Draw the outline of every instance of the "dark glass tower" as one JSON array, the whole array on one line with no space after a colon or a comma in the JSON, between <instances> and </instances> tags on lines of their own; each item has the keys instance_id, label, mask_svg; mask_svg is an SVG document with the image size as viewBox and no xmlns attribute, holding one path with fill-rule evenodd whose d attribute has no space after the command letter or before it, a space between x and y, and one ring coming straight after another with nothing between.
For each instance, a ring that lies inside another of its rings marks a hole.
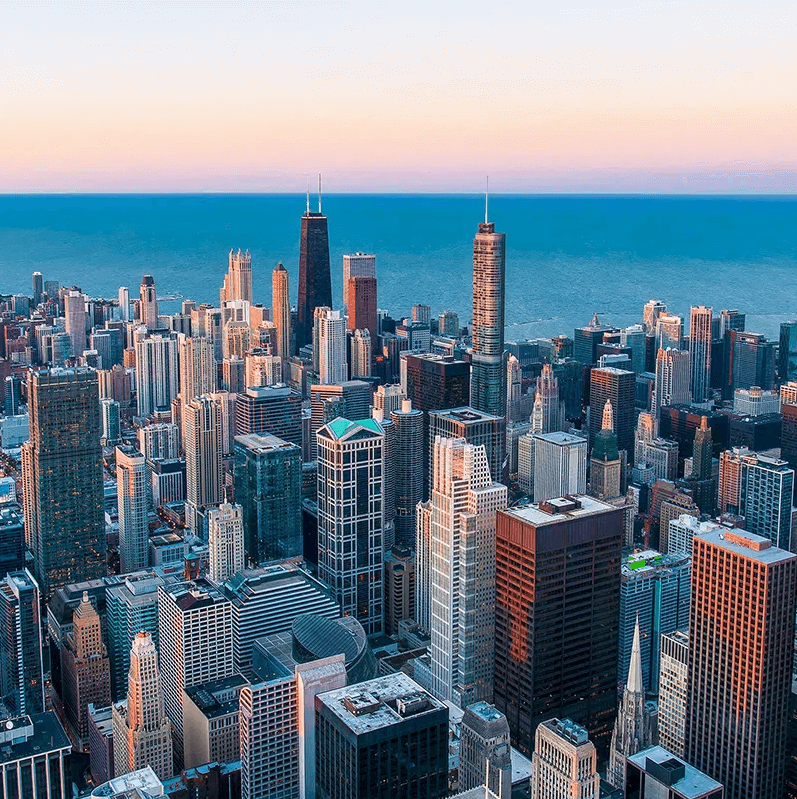
<instances>
[{"instance_id":1,"label":"dark glass tower","mask_svg":"<svg viewBox=\"0 0 797 799\"><path fill-rule=\"evenodd\" d=\"M312 335L315 307L333 307L332 298L327 216L321 214L320 175L318 212L310 212L309 191L306 212L301 219L300 255L298 298L298 323L296 329L296 349L312 342Z\"/></svg>"}]
</instances>

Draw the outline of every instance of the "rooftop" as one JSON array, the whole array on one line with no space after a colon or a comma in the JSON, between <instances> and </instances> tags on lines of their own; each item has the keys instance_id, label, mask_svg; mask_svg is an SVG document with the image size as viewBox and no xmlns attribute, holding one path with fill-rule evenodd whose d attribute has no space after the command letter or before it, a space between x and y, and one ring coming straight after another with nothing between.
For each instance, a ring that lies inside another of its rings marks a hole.
<instances>
[{"instance_id":1,"label":"rooftop","mask_svg":"<svg viewBox=\"0 0 797 799\"><path fill-rule=\"evenodd\" d=\"M337 440L348 436L359 428L374 434L383 435L383 430L377 421L373 419L366 419L351 421L341 417L330 422L321 429L318 434L322 434L323 430L327 430L330 436Z\"/></svg>"},{"instance_id":2,"label":"rooftop","mask_svg":"<svg viewBox=\"0 0 797 799\"><path fill-rule=\"evenodd\" d=\"M656 765L663 766L675 776L679 776L677 768L682 767L683 771L683 776L670 784L668 788L689 799L697 799L721 788L722 785L686 762L682 761L660 746L655 746L643 750L629 757L628 760L647 773L649 761Z\"/></svg>"},{"instance_id":3,"label":"rooftop","mask_svg":"<svg viewBox=\"0 0 797 799\"><path fill-rule=\"evenodd\" d=\"M71 744L63 728L54 713L48 712L6 719L0 722L0 764L10 763L15 761L43 755L48 752L53 752L61 750L71 751Z\"/></svg>"},{"instance_id":4,"label":"rooftop","mask_svg":"<svg viewBox=\"0 0 797 799\"><path fill-rule=\"evenodd\" d=\"M406 718L446 710L446 706L428 693L417 683L406 675L399 672L354 685L319 694L315 700L326 707L356 734L361 735L399 723Z\"/></svg>"},{"instance_id":5,"label":"rooftop","mask_svg":"<svg viewBox=\"0 0 797 799\"><path fill-rule=\"evenodd\" d=\"M559 445L582 444L586 450L587 440L584 438L564 432L557 431L555 432L534 434L534 439L541 439Z\"/></svg>"},{"instance_id":6,"label":"rooftop","mask_svg":"<svg viewBox=\"0 0 797 799\"><path fill-rule=\"evenodd\" d=\"M439 418L448 418L464 424L474 424L479 422L500 420L504 418L481 412L469 406L464 406L457 408L431 411L429 415Z\"/></svg>"},{"instance_id":7,"label":"rooftop","mask_svg":"<svg viewBox=\"0 0 797 799\"><path fill-rule=\"evenodd\" d=\"M587 495L578 495L574 497L564 497L550 500L544 503L530 504L520 507L506 509L501 512L518 518L536 527L556 523L561 523L570 519L580 518L617 510L617 508Z\"/></svg>"},{"instance_id":8,"label":"rooftop","mask_svg":"<svg viewBox=\"0 0 797 799\"><path fill-rule=\"evenodd\" d=\"M224 603L228 601L219 589L204 579L199 579L194 581L188 581L162 587L163 592L172 597L176 605L183 611L195 610L201 607Z\"/></svg>"},{"instance_id":9,"label":"rooftop","mask_svg":"<svg viewBox=\"0 0 797 799\"><path fill-rule=\"evenodd\" d=\"M284 440L278 437L268 433L238 435L234 438L237 443L251 451L260 452L271 452L282 449L298 449L296 444Z\"/></svg>"},{"instance_id":10,"label":"rooftop","mask_svg":"<svg viewBox=\"0 0 797 799\"><path fill-rule=\"evenodd\" d=\"M185 692L191 700L206 718L210 719L232 714L238 712L239 704L239 694L241 689L250 683L242 674L235 674L212 682L186 688Z\"/></svg>"},{"instance_id":11,"label":"rooftop","mask_svg":"<svg viewBox=\"0 0 797 799\"><path fill-rule=\"evenodd\" d=\"M718 547L764 564L773 564L797 559L797 555L777 547L768 539L737 528L718 528L708 532L702 532L696 536L694 540L704 540Z\"/></svg>"}]
</instances>

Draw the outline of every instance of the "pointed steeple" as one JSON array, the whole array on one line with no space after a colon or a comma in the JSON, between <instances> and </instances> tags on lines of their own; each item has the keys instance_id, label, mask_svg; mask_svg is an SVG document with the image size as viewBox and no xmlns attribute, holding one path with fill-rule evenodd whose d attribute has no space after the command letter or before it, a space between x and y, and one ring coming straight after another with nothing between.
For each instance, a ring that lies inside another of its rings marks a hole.
<instances>
[{"instance_id":1,"label":"pointed steeple","mask_svg":"<svg viewBox=\"0 0 797 799\"><path fill-rule=\"evenodd\" d=\"M602 420L602 430L609 430L610 432L614 432L613 427L613 408L609 399L607 399L604 406Z\"/></svg>"},{"instance_id":2,"label":"pointed steeple","mask_svg":"<svg viewBox=\"0 0 797 799\"><path fill-rule=\"evenodd\" d=\"M629 692L637 694L644 694L644 690L641 659L641 655L640 632L638 614L637 615L633 639L626 690Z\"/></svg>"}]
</instances>

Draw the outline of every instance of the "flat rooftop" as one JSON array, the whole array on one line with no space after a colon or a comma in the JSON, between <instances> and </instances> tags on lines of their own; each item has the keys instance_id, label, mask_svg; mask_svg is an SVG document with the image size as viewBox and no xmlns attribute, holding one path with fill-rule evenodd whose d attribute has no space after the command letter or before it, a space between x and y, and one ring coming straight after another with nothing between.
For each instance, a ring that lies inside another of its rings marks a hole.
<instances>
[{"instance_id":1,"label":"flat rooftop","mask_svg":"<svg viewBox=\"0 0 797 799\"><path fill-rule=\"evenodd\" d=\"M659 765L665 764L669 761L674 761L674 764L684 766L685 776L669 786L670 791L674 791L689 799L697 799L721 788L722 785L694 767L676 757L660 746L653 746L627 758L641 769L645 770L648 759Z\"/></svg>"},{"instance_id":2,"label":"flat rooftop","mask_svg":"<svg viewBox=\"0 0 797 799\"><path fill-rule=\"evenodd\" d=\"M707 532L701 532L694 538L705 540L718 547L764 564L773 564L797 559L797 555L777 547L768 539L738 528L722 528Z\"/></svg>"},{"instance_id":3,"label":"flat rooftop","mask_svg":"<svg viewBox=\"0 0 797 799\"><path fill-rule=\"evenodd\" d=\"M534 439L541 439L558 445L583 444L586 450L587 443L587 439L582 437L559 431L554 432L534 434Z\"/></svg>"},{"instance_id":4,"label":"flat rooftop","mask_svg":"<svg viewBox=\"0 0 797 799\"><path fill-rule=\"evenodd\" d=\"M408 718L413 718L446 709L446 705L435 698L408 676L399 672L318 695L316 700L326 707L358 736L399 723Z\"/></svg>"},{"instance_id":5,"label":"flat rooftop","mask_svg":"<svg viewBox=\"0 0 797 799\"><path fill-rule=\"evenodd\" d=\"M619 510L616 507L586 495L577 495L571 498L567 497L552 499L545 503L534 503L519 507L506 509L502 512L520 519L537 527L555 523L560 523L571 519L582 518L607 512ZM577 502L580 507L573 507L573 499ZM544 507L550 508L555 512L548 512Z\"/></svg>"}]
</instances>

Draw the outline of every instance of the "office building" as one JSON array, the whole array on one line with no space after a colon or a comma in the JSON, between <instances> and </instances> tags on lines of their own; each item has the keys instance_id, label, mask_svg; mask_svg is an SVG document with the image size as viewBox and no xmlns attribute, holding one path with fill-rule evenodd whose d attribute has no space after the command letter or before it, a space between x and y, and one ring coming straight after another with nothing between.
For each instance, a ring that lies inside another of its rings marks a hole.
<instances>
[{"instance_id":1,"label":"office building","mask_svg":"<svg viewBox=\"0 0 797 799\"><path fill-rule=\"evenodd\" d=\"M471 395L470 404L478 411L503 418L506 412L506 375L504 343L505 265L505 234L495 232L495 224L487 221L485 208L485 222L480 224L473 243L473 319L472 326L473 348L471 358Z\"/></svg>"},{"instance_id":2,"label":"office building","mask_svg":"<svg viewBox=\"0 0 797 799\"><path fill-rule=\"evenodd\" d=\"M797 468L797 404L783 404L782 410L781 456L793 468Z\"/></svg>"},{"instance_id":3,"label":"office building","mask_svg":"<svg viewBox=\"0 0 797 799\"><path fill-rule=\"evenodd\" d=\"M170 335L153 334L139 339L135 343L136 357L136 386L137 412L140 417L148 416L158 409L169 409L173 400L179 394L178 341Z\"/></svg>"},{"instance_id":4,"label":"office building","mask_svg":"<svg viewBox=\"0 0 797 799\"><path fill-rule=\"evenodd\" d=\"M172 459L177 458L181 455L180 430L178 425L170 422L158 422L139 428L138 433L139 449L147 460Z\"/></svg>"},{"instance_id":5,"label":"office building","mask_svg":"<svg viewBox=\"0 0 797 799\"><path fill-rule=\"evenodd\" d=\"M124 322L130 321L130 292L129 287L120 287L118 293L119 319Z\"/></svg>"},{"instance_id":6,"label":"office building","mask_svg":"<svg viewBox=\"0 0 797 799\"><path fill-rule=\"evenodd\" d=\"M331 586L344 614L352 615L362 623L368 634L380 633L383 629L384 613L383 595L384 521L382 502L384 471L384 432L379 423L371 419L355 421L339 418L321 428L317 433L318 451L318 527L319 577Z\"/></svg>"},{"instance_id":7,"label":"office building","mask_svg":"<svg viewBox=\"0 0 797 799\"><path fill-rule=\"evenodd\" d=\"M624 789L626 799L641 799L646 796L666 796L672 799L723 799L725 795L724 786L661 746L654 746L643 750L628 758L626 769L626 778Z\"/></svg>"},{"instance_id":8,"label":"office building","mask_svg":"<svg viewBox=\"0 0 797 799\"><path fill-rule=\"evenodd\" d=\"M248 250L244 253L239 249L236 254L232 248L229 253L229 263L228 270L225 275L223 287L220 291L220 302L241 301L252 303L252 274L251 255Z\"/></svg>"},{"instance_id":9,"label":"office building","mask_svg":"<svg viewBox=\"0 0 797 799\"><path fill-rule=\"evenodd\" d=\"M454 407L449 409L432 411L428 414L429 458L428 479L431 487L432 479L433 446L437 435L446 438L460 438L475 446L485 446L491 477L498 483L502 479L506 440L504 418L480 412L470 407Z\"/></svg>"},{"instance_id":10,"label":"office building","mask_svg":"<svg viewBox=\"0 0 797 799\"><path fill-rule=\"evenodd\" d=\"M438 326L440 335L458 338L460 333L460 326L459 317L457 313L451 310L446 310L439 317Z\"/></svg>"},{"instance_id":11,"label":"office building","mask_svg":"<svg viewBox=\"0 0 797 799\"><path fill-rule=\"evenodd\" d=\"M151 275L144 275L140 287L140 291L139 320L148 330L153 331L159 327L159 323L158 319L159 315L157 295L154 279Z\"/></svg>"},{"instance_id":12,"label":"office building","mask_svg":"<svg viewBox=\"0 0 797 799\"><path fill-rule=\"evenodd\" d=\"M113 741L112 706L105 708L95 708L93 704L89 706L89 734L88 743L90 756L89 767L94 784L99 785L104 783L113 778L115 771L114 764Z\"/></svg>"},{"instance_id":13,"label":"office building","mask_svg":"<svg viewBox=\"0 0 797 799\"><path fill-rule=\"evenodd\" d=\"M315 696L316 780L316 796L320 799L370 799L374 797L418 797L424 799L437 799L448 795L448 708L425 691L414 680L399 672L356 685L321 693Z\"/></svg>"},{"instance_id":14,"label":"office building","mask_svg":"<svg viewBox=\"0 0 797 799\"><path fill-rule=\"evenodd\" d=\"M27 569L11 571L0 580L0 700L12 713L21 715L44 712L45 707L39 586Z\"/></svg>"},{"instance_id":15,"label":"office building","mask_svg":"<svg viewBox=\"0 0 797 799\"><path fill-rule=\"evenodd\" d=\"M240 572L219 587L232 608L233 655L236 672L247 673L252 665L252 653L254 642L259 638L289 631L298 615L311 614L316 617L338 618L341 612L329 588L293 562L271 564L257 569Z\"/></svg>"},{"instance_id":16,"label":"office building","mask_svg":"<svg viewBox=\"0 0 797 799\"><path fill-rule=\"evenodd\" d=\"M368 330L363 330L357 329L348 337L350 342L350 373L352 379L370 377L372 372L372 339Z\"/></svg>"},{"instance_id":17,"label":"office building","mask_svg":"<svg viewBox=\"0 0 797 799\"><path fill-rule=\"evenodd\" d=\"M375 277L356 276L351 278L344 285L345 300L344 304L348 315L348 330L353 331L359 329L368 330L372 341L376 343L378 334L377 323L377 282Z\"/></svg>"},{"instance_id":18,"label":"office building","mask_svg":"<svg viewBox=\"0 0 797 799\"><path fill-rule=\"evenodd\" d=\"M423 411L430 411L467 406L470 400L470 368L467 362L447 356L419 353L410 353L405 357L406 377L405 394L413 403L413 407Z\"/></svg>"},{"instance_id":19,"label":"office building","mask_svg":"<svg viewBox=\"0 0 797 799\"><path fill-rule=\"evenodd\" d=\"M594 744L590 741L587 729L569 719L551 718L538 725L535 733L534 752L532 758L531 799L601 799L600 778L597 769L597 753Z\"/></svg>"},{"instance_id":20,"label":"office building","mask_svg":"<svg viewBox=\"0 0 797 799\"><path fill-rule=\"evenodd\" d=\"M347 301L346 292L350 279L355 278L376 278L375 263L375 255L356 252L358 253L343 255L342 285L344 293L344 312L348 314L352 311L346 305Z\"/></svg>"},{"instance_id":21,"label":"office building","mask_svg":"<svg viewBox=\"0 0 797 799\"><path fill-rule=\"evenodd\" d=\"M342 654L288 668L275 657L270 660L272 671L270 679L242 687L240 701L240 749L242 780L241 795L244 799L287 799L295 797L305 798L316 796L316 755L315 708L316 696L346 686L346 676Z\"/></svg>"},{"instance_id":22,"label":"office building","mask_svg":"<svg viewBox=\"0 0 797 799\"><path fill-rule=\"evenodd\" d=\"M401 409L403 400L407 399L400 384L391 384L389 385L381 385L377 387L373 394L373 409L382 411L385 419L389 419L392 412Z\"/></svg>"},{"instance_id":23,"label":"office building","mask_svg":"<svg viewBox=\"0 0 797 799\"><path fill-rule=\"evenodd\" d=\"M404 399L400 408L389 413L393 424L392 451L392 472L388 477L392 482L395 501L395 515L394 522L396 542L402 546L414 547L415 533L415 508L423 499L423 448L424 416L422 412L413 408L411 400Z\"/></svg>"},{"instance_id":24,"label":"office building","mask_svg":"<svg viewBox=\"0 0 797 799\"><path fill-rule=\"evenodd\" d=\"M272 315L276 330L276 353L285 363L292 354L291 347L291 322L289 280L289 273L280 261L272 272Z\"/></svg>"},{"instance_id":25,"label":"office building","mask_svg":"<svg viewBox=\"0 0 797 799\"><path fill-rule=\"evenodd\" d=\"M64 713L77 749L84 750L88 741L88 706L91 702L97 707L107 707L111 700L110 665L107 651L103 642L100 617L88 597L88 593L84 591L82 600L73 615L72 630L66 636L61 650L62 694Z\"/></svg>"},{"instance_id":26,"label":"office building","mask_svg":"<svg viewBox=\"0 0 797 799\"><path fill-rule=\"evenodd\" d=\"M660 745L678 757L684 757L689 657L689 634L681 630L662 634L661 639L659 692L658 703L658 732Z\"/></svg>"},{"instance_id":27,"label":"office building","mask_svg":"<svg viewBox=\"0 0 797 799\"><path fill-rule=\"evenodd\" d=\"M492 699L493 670L492 665L495 603L494 598L495 570L495 512L507 506L507 488L492 480L484 447L469 445L463 439L438 438L434 441L431 501L430 570L431 665L433 694L443 701L453 701L461 708L473 702Z\"/></svg>"},{"instance_id":28,"label":"office building","mask_svg":"<svg viewBox=\"0 0 797 799\"><path fill-rule=\"evenodd\" d=\"M459 788L464 791L484 786L486 774L488 783L486 787L498 796L509 798L511 793L512 773L510 738L509 726L505 716L488 703L481 701L467 706L464 710L461 727L459 779Z\"/></svg>"},{"instance_id":29,"label":"office building","mask_svg":"<svg viewBox=\"0 0 797 799\"><path fill-rule=\"evenodd\" d=\"M766 414L779 414L781 409L779 392L763 390L757 386L753 386L748 389L744 388L735 389L733 397L733 413L742 416L758 416Z\"/></svg>"},{"instance_id":30,"label":"office building","mask_svg":"<svg viewBox=\"0 0 797 799\"><path fill-rule=\"evenodd\" d=\"M245 564L244 543L244 535L241 506L236 504L223 503L217 507L209 508L207 512L209 558L208 573L210 580L216 583L227 581L243 569Z\"/></svg>"},{"instance_id":31,"label":"office building","mask_svg":"<svg viewBox=\"0 0 797 799\"><path fill-rule=\"evenodd\" d=\"M254 346L253 335L252 329L247 321L235 321L231 319L224 326L222 330L222 353L223 359L228 360L234 358L243 359L248 351Z\"/></svg>"},{"instance_id":32,"label":"office building","mask_svg":"<svg viewBox=\"0 0 797 799\"><path fill-rule=\"evenodd\" d=\"M692 469L690 474L682 480L682 485L690 490L695 501L703 513L713 513L716 502L716 486L713 469L713 443L712 432L708 422L708 417L703 416L699 426L695 431L692 460Z\"/></svg>"},{"instance_id":33,"label":"office building","mask_svg":"<svg viewBox=\"0 0 797 799\"><path fill-rule=\"evenodd\" d=\"M212 342L207 338L195 338L185 337L180 340L179 347L180 382L179 386L180 394L184 403L193 398L214 392L216 388L216 365Z\"/></svg>"},{"instance_id":34,"label":"office building","mask_svg":"<svg viewBox=\"0 0 797 799\"><path fill-rule=\"evenodd\" d=\"M126 702L113 705L112 713L115 774L122 775L149 766L162 781L173 775L173 753L170 723L165 713L163 694L156 647L148 632L139 632L134 639L131 650Z\"/></svg>"},{"instance_id":35,"label":"office building","mask_svg":"<svg viewBox=\"0 0 797 799\"><path fill-rule=\"evenodd\" d=\"M662 349L666 350L671 349L677 352L682 349L683 337L683 320L679 316L667 313L658 316L655 329L655 340L654 345L656 352Z\"/></svg>"},{"instance_id":36,"label":"office building","mask_svg":"<svg viewBox=\"0 0 797 799\"><path fill-rule=\"evenodd\" d=\"M248 388L238 395L235 406L235 430L237 436L252 434L269 434L292 443L301 448L302 444L301 406L302 400L301 394L283 384Z\"/></svg>"},{"instance_id":37,"label":"office building","mask_svg":"<svg viewBox=\"0 0 797 799\"><path fill-rule=\"evenodd\" d=\"M107 571L105 524L104 520L98 390L96 372L88 369L53 369L29 373L28 381L30 440L22 446L22 468L27 547L34 555L35 576L46 602L60 586L104 575Z\"/></svg>"},{"instance_id":38,"label":"office building","mask_svg":"<svg viewBox=\"0 0 797 799\"><path fill-rule=\"evenodd\" d=\"M785 322L781 322L780 329L778 355L778 376L781 382L789 381L797 379L797 321L791 320Z\"/></svg>"},{"instance_id":39,"label":"office building","mask_svg":"<svg viewBox=\"0 0 797 799\"><path fill-rule=\"evenodd\" d=\"M791 549L791 513L794 489L794 472L785 461L756 453L741 454L739 468L739 507L737 513L745 518L745 527L750 532L767 538L776 546L787 550Z\"/></svg>"},{"instance_id":40,"label":"office building","mask_svg":"<svg viewBox=\"0 0 797 799\"><path fill-rule=\"evenodd\" d=\"M621 496L621 479L622 465L615 432L613 426L613 410L610 400L607 399L603 409L603 416L601 429L594 438L590 463L590 494L600 499L611 499ZM574 492L560 492L560 496L564 494Z\"/></svg>"},{"instance_id":41,"label":"office building","mask_svg":"<svg viewBox=\"0 0 797 799\"><path fill-rule=\"evenodd\" d=\"M586 490L587 456L587 439L561 432L534 435L534 502L541 502L553 498L571 494L583 494Z\"/></svg>"},{"instance_id":42,"label":"office building","mask_svg":"<svg viewBox=\"0 0 797 799\"><path fill-rule=\"evenodd\" d=\"M158 595L160 665L166 714L171 722L173 730L175 769L183 766L183 701L185 688L230 676L234 673L233 666L233 644L231 604L219 589L202 580L159 586Z\"/></svg>"},{"instance_id":43,"label":"office building","mask_svg":"<svg viewBox=\"0 0 797 799\"><path fill-rule=\"evenodd\" d=\"M730 795L741 798L776 796L782 788L785 765L785 744L791 679L797 580L797 556L773 545L770 540L739 529L700 533L693 542L692 606L689 631L690 643L686 736L686 760L723 783Z\"/></svg>"},{"instance_id":44,"label":"office building","mask_svg":"<svg viewBox=\"0 0 797 799\"><path fill-rule=\"evenodd\" d=\"M340 312L327 307L317 307L315 311L313 340L315 349L314 358L317 362L317 368L320 384L338 384L346 381L348 376L346 347L347 341L345 330L345 319Z\"/></svg>"},{"instance_id":45,"label":"office building","mask_svg":"<svg viewBox=\"0 0 797 799\"><path fill-rule=\"evenodd\" d=\"M12 499L11 489L15 489L13 478L5 478L10 481L8 498L3 496L5 485L0 477L0 575L5 575L10 572L19 571L25 567L25 529L24 517L21 506Z\"/></svg>"},{"instance_id":46,"label":"office building","mask_svg":"<svg viewBox=\"0 0 797 799\"><path fill-rule=\"evenodd\" d=\"M206 507L219 504L223 499L222 444L221 413L218 404L208 396L192 398L183 408L183 425L185 441L186 471L186 524L198 534L207 539L204 523L199 519Z\"/></svg>"},{"instance_id":47,"label":"office building","mask_svg":"<svg viewBox=\"0 0 797 799\"><path fill-rule=\"evenodd\" d=\"M310 387L311 407L309 452L311 460L315 460L317 451L316 433L322 426L338 418L365 418L369 416L373 391L371 383L361 380L350 380L337 385L314 385Z\"/></svg>"},{"instance_id":48,"label":"office building","mask_svg":"<svg viewBox=\"0 0 797 799\"><path fill-rule=\"evenodd\" d=\"M333 307L329 253L328 220L321 212L320 178L319 176L319 189L318 212L311 212L309 205L309 192L306 211L301 220L299 275L296 338L297 349L312 342L314 312L317 307Z\"/></svg>"},{"instance_id":49,"label":"office building","mask_svg":"<svg viewBox=\"0 0 797 799\"><path fill-rule=\"evenodd\" d=\"M704 306L692 306L690 314L689 347L690 359L691 389L693 402L700 403L710 399L710 387L712 344L712 308Z\"/></svg>"},{"instance_id":50,"label":"office building","mask_svg":"<svg viewBox=\"0 0 797 799\"><path fill-rule=\"evenodd\" d=\"M34 271L32 274L33 307L37 307L42 298L43 290L43 277L42 273L38 271Z\"/></svg>"},{"instance_id":51,"label":"office building","mask_svg":"<svg viewBox=\"0 0 797 799\"><path fill-rule=\"evenodd\" d=\"M127 573L143 569L148 566L148 503L146 479L145 457L130 446L116 446L115 455L119 528L119 551L121 573Z\"/></svg>"},{"instance_id":52,"label":"office building","mask_svg":"<svg viewBox=\"0 0 797 799\"><path fill-rule=\"evenodd\" d=\"M645 303L643 310L643 320L647 334L655 333L657 320L661 314L666 313L667 308L666 304L662 301L654 298Z\"/></svg>"},{"instance_id":53,"label":"office building","mask_svg":"<svg viewBox=\"0 0 797 799\"><path fill-rule=\"evenodd\" d=\"M416 583L415 553L408 547L395 546L385 554L384 576L385 586L385 633L389 635L398 634L400 622L413 617L415 609Z\"/></svg>"},{"instance_id":54,"label":"office building","mask_svg":"<svg viewBox=\"0 0 797 799\"><path fill-rule=\"evenodd\" d=\"M661 635L679 629L687 629L689 622L691 562L688 554L666 555L650 549L624 557L621 572L620 607L620 629L618 659L618 673L623 680L632 662L636 626L640 627L642 634L639 657L642 671L642 683L645 691L656 693L658 689Z\"/></svg>"},{"instance_id":55,"label":"office building","mask_svg":"<svg viewBox=\"0 0 797 799\"><path fill-rule=\"evenodd\" d=\"M53 712L21 715L5 719L0 727L0 783L3 798L32 799L68 799L71 795L71 778L69 758L72 748L70 740Z\"/></svg>"},{"instance_id":56,"label":"office building","mask_svg":"<svg viewBox=\"0 0 797 799\"><path fill-rule=\"evenodd\" d=\"M101 442L104 447L114 447L121 442L120 409L120 404L115 400L108 398L101 398L100 403L101 429Z\"/></svg>"},{"instance_id":57,"label":"office building","mask_svg":"<svg viewBox=\"0 0 797 799\"><path fill-rule=\"evenodd\" d=\"M728 350L731 360L726 369L728 378L726 393L727 398L732 398L734 389L757 386L767 390L774 388L775 372L775 344L766 340L765 336L755 333L737 332L729 336Z\"/></svg>"},{"instance_id":58,"label":"office building","mask_svg":"<svg viewBox=\"0 0 797 799\"><path fill-rule=\"evenodd\" d=\"M86 323L85 298L80 290L71 290L66 293L64 300L65 331L69 335L71 343L71 352L74 357L79 356L86 349Z\"/></svg>"},{"instance_id":59,"label":"office building","mask_svg":"<svg viewBox=\"0 0 797 799\"><path fill-rule=\"evenodd\" d=\"M604 340L604 334L617 332L616 328L601 324L597 313L595 313L589 325L574 330L573 345L573 359L584 366L592 366L598 361L598 347Z\"/></svg>"},{"instance_id":60,"label":"office building","mask_svg":"<svg viewBox=\"0 0 797 799\"><path fill-rule=\"evenodd\" d=\"M251 349L244 357L244 385L247 387L268 386L282 383L283 377L283 362L280 357L269 354L267 349Z\"/></svg>"},{"instance_id":61,"label":"office building","mask_svg":"<svg viewBox=\"0 0 797 799\"><path fill-rule=\"evenodd\" d=\"M301 498L302 460L300 447L269 434L236 436L234 447L235 469L235 501L242 507L242 519L246 552L250 562L261 563L302 555Z\"/></svg>"},{"instance_id":62,"label":"office building","mask_svg":"<svg viewBox=\"0 0 797 799\"><path fill-rule=\"evenodd\" d=\"M540 417L539 425L540 429L536 432L546 433L559 431L563 428L565 419L564 404L560 401L559 392L559 381L550 364L544 364L540 375L537 379L536 390L534 402L534 413Z\"/></svg>"},{"instance_id":63,"label":"office building","mask_svg":"<svg viewBox=\"0 0 797 799\"><path fill-rule=\"evenodd\" d=\"M633 456L634 451L635 393L635 373L611 367L592 369L590 373L590 442L592 447L598 433L602 428L602 413L607 400L611 403L613 418L613 430L617 437L617 449L626 451L629 461Z\"/></svg>"},{"instance_id":64,"label":"office building","mask_svg":"<svg viewBox=\"0 0 797 799\"><path fill-rule=\"evenodd\" d=\"M651 745L656 737L654 724L650 705L645 700L645 689L643 681L639 623L635 625L627 678L612 736L610 751L610 759L607 773L608 781L617 788L625 787L626 758Z\"/></svg>"},{"instance_id":65,"label":"office building","mask_svg":"<svg viewBox=\"0 0 797 799\"><path fill-rule=\"evenodd\" d=\"M507 716L516 748L530 753L538 724L555 716L570 717L589 726L591 735L607 747L616 707L620 585L618 580L623 532L623 510L584 495L500 511L497 518L496 547L496 593L494 702L497 708ZM561 669L562 663L583 664L578 668Z\"/></svg>"},{"instance_id":66,"label":"office building","mask_svg":"<svg viewBox=\"0 0 797 799\"><path fill-rule=\"evenodd\" d=\"M655 386L652 402L651 413L658 420L659 408L666 405L687 404L691 403L690 357L688 352L668 348L659 350L656 359Z\"/></svg>"}]
</instances>

